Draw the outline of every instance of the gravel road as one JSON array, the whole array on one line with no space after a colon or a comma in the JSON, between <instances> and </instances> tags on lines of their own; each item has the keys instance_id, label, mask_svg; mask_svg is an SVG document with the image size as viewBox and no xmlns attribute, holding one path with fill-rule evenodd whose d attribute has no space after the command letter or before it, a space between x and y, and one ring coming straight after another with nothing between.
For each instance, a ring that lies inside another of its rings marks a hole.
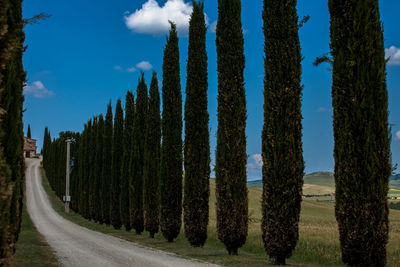
<instances>
[{"instance_id":1,"label":"gravel road","mask_svg":"<svg viewBox=\"0 0 400 267\"><path fill-rule=\"evenodd\" d=\"M198 266L218 266L193 260L183 259L171 254L156 250L142 247L130 242L114 237L93 231L75 224L65 219L56 213L53 209L42 186L41 180L42 180L39 167L40 163L40 159L27 159L26 164L27 168L26 173L26 187L27 207L29 214L37 228L39 232L43 235L58 257L60 263L64 266L113 266L144 266L148 267L157 266L185 267Z\"/></svg>"}]
</instances>

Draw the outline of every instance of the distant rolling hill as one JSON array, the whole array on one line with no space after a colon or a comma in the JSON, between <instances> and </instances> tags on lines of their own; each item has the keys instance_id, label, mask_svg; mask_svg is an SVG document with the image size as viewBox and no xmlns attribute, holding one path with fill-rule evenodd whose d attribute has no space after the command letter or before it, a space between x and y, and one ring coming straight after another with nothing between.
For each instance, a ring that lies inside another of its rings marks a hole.
<instances>
[{"instance_id":1,"label":"distant rolling hill","mask_svg":"<svg viewBox=\"0 0 400 267\"><path fill-rule=\"evenodd\" d=\"M321 195L333 193L335 192L335 185L333 173L329 172L313 172L315 173L306 174L304 177L303 195ZM400 174L398 174L390 177L390 187L396 189L400 189ZM262 188L262 180L258 180L254 181L249 181L247 185L254 187Z\"/></svg>"}]
</instances>

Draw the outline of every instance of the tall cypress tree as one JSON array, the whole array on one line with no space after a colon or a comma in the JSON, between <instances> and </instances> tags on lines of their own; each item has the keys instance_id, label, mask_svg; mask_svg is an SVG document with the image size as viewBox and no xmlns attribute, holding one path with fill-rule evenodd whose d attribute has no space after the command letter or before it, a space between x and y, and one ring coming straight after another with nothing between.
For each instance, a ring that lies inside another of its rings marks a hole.
<instances>
[{"instance_id":1,"label":"tall cypress tree","mask_svg":"<svg viewBox=\"0 0 400 267\"><path fill-rule=\"evenodd\" d=\"M85 146L86 130L87 126L85 123L79 142L79 149L78 151L79 155L78 172L79 180L77 183L78 191L77 195L78 199L76 200L77 202L77 210L82 216L83 212L84 200L83 194L84 186L84 171L86 164L85 160L84 162L85 156Z\"/></svg>"},{"instance_id":2,"label":"tall cypress tree","mask_svg":"<svg viewBox=\"0 0 400 267\"><path fill-rule=\"evenodd\" d=\"M14 252L14 245L17 241L21 223L24 175L25 167L23 153L23 148L24 140L22 116L23 116L23 88L25 80L25 73L22 60L24 50L23 45L25 37L23 29L22 6L22 1L15 0L1 1L0 22L0 36L1 40L0 49L0 124L0 142L3 153L3 166L1 176L4 181L3 188L7 190L7 194L0 200L0 205L4 205L4 209L0 208L0 216L6 216L8 222L4 229L0 229L0 266L2 261L1 258L9 258Z\"/></svg>"},{"instance_id":3,"label":"tall cypress tree","mask_svg":"<svg viewBox=\"0 0 400 267\"><path fill-rule=\"evenodd\" d=\"M27 135L28 138L31 138L31 131L30 124L28 124Z\"/></svg>"},{"instance_id":4,"label":"tall cypress tree","mask_svg":"<svg viewBox=\"0 0 400 267\"><path fill-rule=\"evenodd\" d=\"M112 167L110 163L112 159L112 154L113 132L113 116L111 102L108 105L105 119L103 141L103 162L102 179L101 194L102 204L101 209L102 211L103 221L106 225L110 225L110 206L111 198L110 191L112 172Z\"/></svg>"},{"instance_id":5,"label":"tall cypress tree","mask_svg":"<svg viewBox=\"0 0 400 267\"><path fill-rule=\"evenodd\" d=\"M130 218L130 203L129 199L130 195L129 192L130 170L130 164L132 149L132 141L134 121L135 108L134 97L132 91L128 91L126 95L125 106L124 136L123 138L124 146L124 152L122 161L121 180L120 208L120 212L121 222L125 227L126 231L130 231L131 227Z\"/></svg>"},{"instance_id":6,"label":"tall cypress tree","mask_svg":"<svg viewBox=\"0 0 400 267\"><path fill-rule=\"evenodd\" d=\"M339 227L342 257L343 262L351 266L384 266L386 262L386 246L388 239L388 211L387 198L389 177L391 173L390 150L390 141L388 127L388 96L386 84L384 41L380 17L378 0L348 0L344 1L329 0L329 8L331 19L330 33L331 37L331 52L333 59L333 75L332 92L334 115L333 113L335 174L336 194L335 212Z\"/></svg>"},{"instance_id":7,"label":"tall cypress tree","mask_svg":"<svg viewBox=\"0 0 400 267\"><path fill-rule=\"evenodd\" d=\"M298 230L302 192L304 165L302 154L301 97L302 88L301 83L301 60L300 45L298 33L298 19L296 7L297 1L289 0L264 0L263 18L264 22L265 50L264 109L264 124L262 136L263 175L262 224L264 247L269 256L271 264L284 265L286 258L290 256L297 243L299 235Z\"/></svg>"},{"instance_id":8,"label":"tall cypress tree","mask_svg":"<svg viewBox=\"0 0 400 267\"><path fill-rule=\"evenodd\" d=\"M137 90L137 94L133 136L133 149L131 158L132 172L130 186L133 190L132 194L133 200L131 203L131 223L137 234L143 233L144 227L143 200L143 175L145 148L146 120L148 108L148 97L147 88L144 77L144 73L142 71Z\"/></svg>"},{"instance_id":9,"label":"tall cypress tree","mask_svg":"<svg viewBox=\"0 0 400 267\"><path fill-rule=\"evenodd\" d=\"M120 186L121 174L121 170L123 151L123 125L124 121L123 116L123 111L121 101L122 100L118 99L116 107L114 122L113 148L112 157L112 169L111 192L110 219L111 223L115 229L120 229L122 225L120 215L120 194L121 190Z\"/></svg>"},{"instance_id":10,"label":"tall cypress tree","mask_svg":"<svg viewBox=\"0 0 400 267\"><path fill-rule=\"evenodd\" d=\"M104 119L102 114L98 115L97 134L95 138L96 142L95 159L95 165L94 169L95 175L95 179L93 187L94 187L94 199L95 221L100 222L98 223L103 223L103 220L101 210L101 202L103 201L101 193L102 173L103 158L104 126Z\"/></svg>"},{"instance_id":11,"label":"tall cypress tree","mask_svg":"<svg viewBox=\"0 0 400 267\"><path fill-rule=\"evenodd\" d=\"M83 217L89 220L91 219L90 214L90 204L89 199L91 187L90 175L92 166L91 165L90 159L92 151L90 143L91 143L92 120L89 120L87 124L83 146L83 159L84 165L83 165L82 188L82 194L83 200L82 198L83 208L82 213L81 213Z\"/></svg>"},{"instance_id":12,"label":"tall cypress tree","mask_svg":"<svg viewBox=\"0 0 400 267\"><path fill-rule=\"evenodd\" d=\"M145 156L144 165L145 163L143 178L144 176L144 204L145 226L146 231L150 232L150 237L154 237L154 234L158 232L159 224L159 189L160 169L161 129L160 106L160 98L158 86L158 81L156 72L153 72L152 80L150 86L146 133L146 139Z\"/></svg>"},{"instance_id":13,"label":"tall cypress tree","mask_svg":"<svg viewBox=\"0 0 400 267\"><path fill-rule=\"evenodd\" d=\"M175 24L171 22L171 28L164 51L163 62L163 77L162 100L163 105L162 118L162 126L163 142L161 152L161 170L160 187L161 201L160 222L161 230L165 238L170 242L179 235L181 225L182 203L182 101L180 79L179 50L178 38Z\"/></svg>"},{"instance_id":14,"label":"tall cypress tree","mask_svg":"<svg viewBox=\"0 0 400 267\"><path fill-rule=\"evenodd\" d=\"M247 159L245 130L246 126L246 104L243 73L245 65L244 44L241 21L241 0L218 0L218 21L216 31L216 35L218 82L218 119L216 161L216 168L217 226L218 237L225 245L230 254L237 255L237 249L245 243L248 229L248 205L246 181L246 163Z\"/></svg>"},{"instance_id":15,"label":"tall cypress tree","mask_svg":"<svg viewBox=\"0 0 400 267\"><path fill-rule=\"evenodd\" d=\"M89 189L89 195L88 199L89 207L89 215L90 219L96 221L95 217L95 210L96 206L95 201L95 186L96 174L95 170L96 148L97 126L97 117L93 117L93 122L91 126L89 139L88 142L89 152L87 156L89 157L89 163L88 167L89 171L89 175L88 179L89 183L88 185Z\"/></svg>"},{"instance_id":16,"label":"tall cypress tree","mask_svg":"<svg viewBox=\"0 0 400 267\"><path fill-rule=\"evenodd\" d=\"M186 96L185 109L185 134L184 157L185 176L184 191L184 219L185 235L192 246L203 246L207 237L207 230L209 215L209 193L210 159L209 134L208 126L209 118L207 108L207 95L208 81L207 64L206 41L206 29L204 11L204 3L193 1L193 12L189 24L189 41L187 71Z\"/></svg>"}]
</instances>

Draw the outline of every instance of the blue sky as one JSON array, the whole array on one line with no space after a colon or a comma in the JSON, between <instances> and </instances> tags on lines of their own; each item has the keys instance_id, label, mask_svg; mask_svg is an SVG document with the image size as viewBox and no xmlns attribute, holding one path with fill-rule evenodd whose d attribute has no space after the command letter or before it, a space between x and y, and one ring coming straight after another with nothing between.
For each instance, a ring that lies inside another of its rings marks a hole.
<instances>
[{"instance_id":1,"label":"blue sky","mask_svg":"<svg viewBox=\"0 0 400 267\"><path fill-rule=\"evenodd\" d=\"M24 17L28 18L42 12L53 15L50 19L39 25L30 25L25 28L27 50L24 57L24 65L27 72L27 85L25 89L24 119L25 131L29 122L32 130L32 137L37 139L41 148L45 125L49 127L53 138L65 130L82 131L84 123L93 116L105 112L107 103L111 100L114 106L118 98L124 99L127 89L136 91L140 70L144 71L146 80L149 85L153 69L162 79L162 58L168 29L166 19L177 21L180 38L180 53L182 94L185 99L187 47L187 22L191 7L191 0L116 0L112 1L50 0L24 0ZM298 1L299 19L308 14L312 17L299 31L303 58L302 64L303 102L303 145L306 173L317 171L332 171L334 167L331 94L331 75L327 65L315 68L311 63L317 56L329 52L329 16L327 1ZM242 1L242 22L244 31L246 63L245 80L248 119L246 127L249 179L260 178L261 133L263 122L263 51L264 39L262 31L262 0ZM380 4L387 55L392 55L387 70L387 81L389 96L390 123L392 124L392 151L393 163L400 163L400 107L397 103L400 98L400 36L398 12L400 8L400 0L381 0ZM214 29L217 18L217 0L205 0L205 11L208 22L207 44L209 83L208 95L211 133L210 140L213 163L216 141L217 119L217 84L215 34Z\"/></svg>"}]
</instances>

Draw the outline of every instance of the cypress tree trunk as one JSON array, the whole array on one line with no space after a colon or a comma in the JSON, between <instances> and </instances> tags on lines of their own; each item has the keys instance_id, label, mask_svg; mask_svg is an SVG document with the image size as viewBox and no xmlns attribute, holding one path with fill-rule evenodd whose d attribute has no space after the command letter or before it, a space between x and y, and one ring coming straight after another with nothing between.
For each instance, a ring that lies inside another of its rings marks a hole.
<instances>
[{"instance_id":1,"label":"cypress tree trunk","mask_svg":"<svg viewBox=\"0 0 400 267\"><path fill-rule=\"evenodd\" d=\"M124 152L122 161L121 182L120 207L121 222L125 227L127 231L131 231L130 214L129 187L130 173L130 169L129 167L131 158L132 148L132 141L134 121L135 108L134 97L132 91L128 91L126 95L125 108L124 136Z\"/></svg>"},{"instance_id":2,"label":"cypress tree trunk","mask_svg":"<svg viewBox=\"0 0 400 267\"><path fill-rule=\"evenodd\" d=\"M121 169L123 152L123 125L124 121L123 116L123 111L121 101L122 100L118 99L116 107L114 122L113 148L112 163L112 169L111 194L111 200L110 217L111 223L115 229L120 229L122 225L120 215L120 193L121 189L120 187Z\"/></svg>"},{"instance_id":3,"label":"cypress tree trunk","mask_svg":"<svg viewBox=\"0 0 400 267\"><path fill-rule=\"evenodd\" d=\"M264 22L265 50L264 109L264 124L262 136L263 177L262 226L264 245L266 251L270 257L270 263L277 265L285 265L285 259L289 257L297 244L299 233L298 225L301 205L304 166L302 153L301 96L302 92L301 79L301 61L300 44L298 34L298 19L296 7L297 1L293 0L264 0L263 18Z\"/></svg>"},{"instance_id":4,"label":"cypress tree trunk","mask_svg":"<svg viewBox=\"0 0 400 267\"><path fill-rule=\"evenodd\" d=\"M137 89L136 109L135 112L133 145L134 147L131 158L132 160L132 174L130 184L133 190L132 194L133 200L131 203L131 223L137 234L141 234L144 230L143 197L143 173L144 163L145 147L146 121L148 109L148 98L147 87L144 78L144 73L142 72Z\"/></svg>"},{"instance_id":5,"label":"cypress tree trunk","mask_svg":"<svg viewBox=\"0 0 400 267\"><path fill-rule=\"evenodd\" d=\"M102 171L103 158L104 126L104 119L101 113L98 118L97 133L96 139L95 162L95 169L94 196L94 200L95 220L101 224L103 223L103 220L101 210L102 201L103 201L101 193Z\"/></svg>"},{"instance_id":6,"label":"cypress tree trunk","mask_svg":"<svg viewBox=\"0 0 400 267\"><path fill-rule=\"evenodd\" d=\"M31 131L30 124L28 124L27 137L30 138L31 138Z\"/></svg>"},{"instance_id":7,"label":"cypress tree trunk","mask_svg":"<svg viewBox=\"0 0 400 267\"><path fill-rule=\"evenodd\" d=\"M110 225L110 206L111 198L110 191L112 172L110 161L112 160L112 154L113 132L113 118L111 102L108 105L105 120L104 130L103 151L103 160L102 181L101 192L102 204L102 208L101 206L102 211L103 221L106 225Z\"/></svg>"},{"instance_id":8,"label":"cypress tree trunk","mask_svg":"<svg viewBox=\"0 0 400 267\"><path fill-rule=\"evenodd\" d=\"M225 245L230 254L237 254L237 249L241 247L246 241L248 226L248 206L246 180L246 163L247 159L245 130L246 126L246 104L243 73L245 65L245 60L243 48L244 43L241 22L241 0L218 0L218 9L219 13L216 33L218 84L218 123L216 157L216 168L217 227L218 237Z\"/></svg>"},{"instance_id":9,"label":"cypress tree trunk","mask_svg":"<svg viewBox=\"0 0 400 267\"><path fill-rule=\"evenodd\" d=\"M204 13L204 3L193 1L193 12L189 24L189 51L187 67L186 99L185 106L185 134L184 157L185 176L184 191L184 219L185 235L192 246L203 246L207 238L207 230L209 215L209 193L210 159L209 134L208 126L209 118L207 107L207 93L208 81L206 43L206 29Z\"/></svg>"},{"instance_id":10,"label":"cypress tree trunk","mask_svg":"<svg viewBox=\"0 0 400 267\"><path fill-rule=\"evenodd\" d=\"M158 84L157 74L153 72L149 95L149 103L147 120L145 158L144 165L145 163L143 178L144 176L144 204L145 226L146 231L150 232L150 237L154 237L154 234L158 232L159 224L159 189L160 169L161 129L160 106L160 98Z\"/></svg>"},{"instance_id":11,"label":"cypress tree trunk","mask_svg":"<svg viewBox=\"0 0 400 267\"><path fill-rule=\"evenodd\" d=\"M333 77L332 92L334 115L333 120L335 147L334 146L336 198L335 213L339 225L342 259L345 263L351 266L384 266L386 262L386 246L388 239L388 207L387 203L388 183L391 172L390 149L390 141L388 127L388 95L386 85L384 41L381 25L378 0L348 0L344 1L330 0L329 7L331 18L331 51L333 59Z\"/></svg>"},{"instance_id":12,"label":"cypress tree trunk","mask_svg":"<svg viewBox=\"0 0 400 267\"><path fill-rule=\"evenodd\" d=\"M162 126L163 142L161 152L161 174L160 179L161 201L160 222L161 230L165 238L170 242L179 235L181 224L182 202L182 102L180 80L179 51L178 40L175 24L171 22L171 28L164 51L163 62L163 77L162 100L163 105L162 118Z\"/></svg>"}]
</instances>

